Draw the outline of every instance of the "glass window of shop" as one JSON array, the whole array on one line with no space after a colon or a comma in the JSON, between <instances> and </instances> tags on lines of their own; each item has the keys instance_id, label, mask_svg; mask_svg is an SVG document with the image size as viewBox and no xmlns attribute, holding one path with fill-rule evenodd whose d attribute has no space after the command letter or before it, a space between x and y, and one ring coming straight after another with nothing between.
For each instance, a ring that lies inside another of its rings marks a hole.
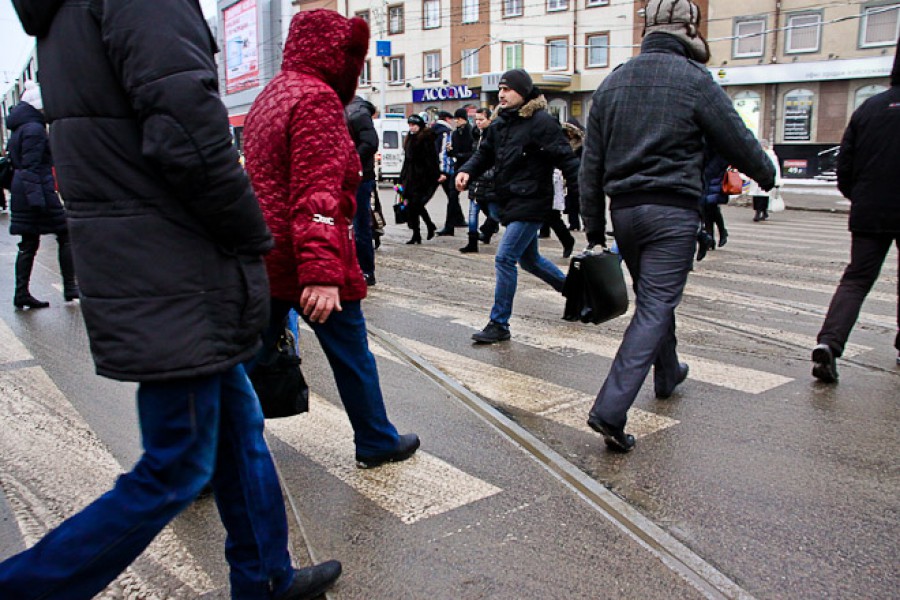
<instances>
[{"instance_id":1,"label":"glass window of shop","mask_svg":"<svg viewBox=\"0 0 900 600\"><path fill-rule=\"evenodd\" d=\"M868 99L887 90L888 86L873 84L875 85L867 85L856 90L854 97L854 110L860 107Z\"/></svg>"},{"instance_id":2,"label":"glass window of shop","mask_svg":"<svg viewBox=\"0 0 900 600\"><path fill-rule=\"evenodd\" d=\"M752 91L743 91L736 94L733 98L733 104L735 109L741 117L745 124L757 138L761 137L761 114L762 100L759 93Z\"/></svg>"},{"instance_id":3,"label":"glass window of shop","mask_svg":"<svg viewBox=\"0 0 900 600\"><path fill-rule=\"evenodd\" d=\"M812 133L813 113L815 101L815 93L806 89L796 89L788 92L784 95L783 112L783 142L807 142L812 141Z\"/></svg>"},{"instance_id":4,"label":"glass window of shop","mask_svg":"<svg viewBox=\"0 0 900 600\"><path fill-rule=\"evenodd\" d=\"M548 107L549 113L555 117L560 123L564 123L568 118L568 106L566 101L562 99L554 99L549 102Z\"/></svg>"}]
</instances>

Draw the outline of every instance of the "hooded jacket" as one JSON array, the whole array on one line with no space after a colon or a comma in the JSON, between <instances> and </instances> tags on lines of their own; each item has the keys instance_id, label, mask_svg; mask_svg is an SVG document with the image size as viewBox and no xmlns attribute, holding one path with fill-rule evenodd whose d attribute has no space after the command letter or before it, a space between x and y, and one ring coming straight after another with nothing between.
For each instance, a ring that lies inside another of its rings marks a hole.
<instances>
[{"instance_id":1,"label":"hooded jacket","mask_svg":"<svg viewBox=\"0 0 900 600\"><path fill-rule=\"evenodd\" d=\"M267 222L275 238L275 248L266 258L272 297L299 303L302 289L310 285L337 286L343 301L361 300L366 294L366 286L357 259L351 225L356 209L355 195L360 182L360 160L345 122L344 108L353 98L368 46L369 28L363 19L348 19L333 11L314 10L293 15L285 46L282 70L257 97L245 121L244 136L246 166Z\"/></svg>"},{"instance_id":2,"label":"hooded jacket","mask_svg":"<svg viewBox=\"0 0 900 600\"><path fill-rule=\"evenodd\" d=\"M891 78L891 88L867 100L853 114L842 139L837 166L838 186L843 195L851 201L849 229L855 233L889 234L900 235L900 127L900 51L895 58Z\"/></svg>"},{"instance_id":3,"label":"hooded jacket","mask_svg":"<svg viewBox=\"0 0 900 600\"><path fill-rule=\"evenodd\" d=\"M11 110L7 120L7 127L12 133L7 144L7 153L14 170L11 188L10 216L10 234L15 235L25 235L58 234L66 231L66 215L55 189L50 149L44 116L28 102L21 102Z\"/></svg>"},{"instance_id":4,"label":"hooded jacket","mask_svg":"<svg viewBox=\"0 0 900 600\"><path fill-rule=\"evenodd\" d=\"M459 170L470 174L473 180L495 166L494 189L498 202L502 207L502 224L518 221L543 222L551 211L554 197L553 170L559 168L565 178L570 193L577 198L578 161L557 120L546 111L547 105L544 96L535 91L536 96L528 99L521 107L502 109L492 123L485 131L486 135L471 159Z\"/></svg>"},{"instance_id":5,"label":"hooded jacket","mask_svg":"<svg viewBox=\"0 0 900 600\"><path fill-rule=\"evenodd\" d=\"M730 163L768 189L774 185L775 170L759 143L740 118L727 95L714 81L705 66L687 58L688 51L679 38L663 33L650 33L643 41L640 54L617 68L604 81L593 95L580 171L581 189L581 210L593 239L602 238L605 225L605 195L611 198L611 209L646 204L662 204L698 210L698 200L704 192L702 174L705 142L709 144Z\"/></svg>"},{"instance_id":6,"label":"hooded jacket","mask_svg":"<svg viewBox=\"0 0 900 600\"><path fill-rule=\"evenodd\" d=\"M231 140L226 110L218 95L218 74L214 59L215 43L197 2L180 0L128 1L13 0L25 31L36 36L43 99L61 194L65 198L75 267L81 291L81 307L98 373L118 380L151 381L203 376L221 372L252 357L268 317L268 289L261 255L271 247L271 238Z\"/></svg>"},{"instance_id":7,"label":"hooded jacket","mask_svg":"<svg viewBox=\"0 0 900 600\"><path fill-rule=\"evenodd\" d=\"M362 165L362 177L364 181L370 181L375 179L374 160L379 148L379 139L372 118L376 111L374 105L359 96L355 96L346 109L347 120L351 136L354 143Z\"/></svg>"}]
</instances>

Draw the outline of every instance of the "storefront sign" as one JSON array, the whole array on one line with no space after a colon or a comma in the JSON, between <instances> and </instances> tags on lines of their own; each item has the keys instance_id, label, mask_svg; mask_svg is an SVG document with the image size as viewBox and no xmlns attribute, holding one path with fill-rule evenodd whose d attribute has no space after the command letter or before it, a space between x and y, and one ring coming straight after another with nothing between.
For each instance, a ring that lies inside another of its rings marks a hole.
<instances>
[{"instance_id":1,"label":"storefront sign","mask_svg":"<svg viewBox=\"0 0 900 600\"><path fill-rule=\"evenodd\" d=\"M812 120L813 98L812 94L802 91L795 94L786 96L785 101L784 124L784 134L783 138L785 142L796 141L810 141L812 132Z\"/></svg>"},{"instance_id":2,"label":"storefront sign","mask_svg":"<svg viewBox=\"0 0 900 600\"><path fill-rule=\"evenodd\" d=\"M893 66L893 56L879 56L879 57L779 64L759 65L740 67L715 67L710 69L714 79L722 85L742 85L851 79L889 77Z\"/></svg>"},{"instance_id":3,"label":"storefront sign","mask_svg":"<svg viewBox=\"0 0 900 600\"><path fill-rule=\"evenodd\" d=\"M783 161L783 170L786 175L797 177L800 176L806 176L808 172L808 161L804 159L787 159Z\"/></svg>"},{"instance_id":4,"label":"storefront sign","mask_svg":"<svg viewBox=\"0 0 900 600\"><path fill-rule=\"evenodd\" d=\"M223 15L225 42L225 69L226 93L229 94L259 86L259 69L257 35L257 5L256 0L242 0L225 9Z\"/></svg>"},{"instance_id":5,"label":"storefront sign","mask_svg":"<svg viewBox=\"0 0 900 600\"><path fill-rule=\"evenodd\" d=\"M414 103L429 102L433 102L445 100L462 100L476 97L475 93L469 89L467 85L458 85L438 88L416 89L412 90L412 100Z\"/></svg>"}]
</instances>

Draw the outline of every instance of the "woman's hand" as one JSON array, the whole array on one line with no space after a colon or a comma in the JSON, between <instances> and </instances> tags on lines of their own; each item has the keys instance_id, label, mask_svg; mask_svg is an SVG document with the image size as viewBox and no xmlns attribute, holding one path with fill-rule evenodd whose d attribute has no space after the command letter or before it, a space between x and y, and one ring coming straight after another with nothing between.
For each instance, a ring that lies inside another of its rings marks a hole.
<instances>
[{"instance_id":1,"label":"woman's hand","mask_svg":"<svg viewBox=\"0 0 900 600\"><path fill-rule=\"evenodd\" d=\"M325 323L333 311L342 311L339 294L339 288L336 286L321 286L314 285L303 288L301 295L300 302L304 315L308 317L311 321L318 323Z\"/></svg>"}]
</instances>

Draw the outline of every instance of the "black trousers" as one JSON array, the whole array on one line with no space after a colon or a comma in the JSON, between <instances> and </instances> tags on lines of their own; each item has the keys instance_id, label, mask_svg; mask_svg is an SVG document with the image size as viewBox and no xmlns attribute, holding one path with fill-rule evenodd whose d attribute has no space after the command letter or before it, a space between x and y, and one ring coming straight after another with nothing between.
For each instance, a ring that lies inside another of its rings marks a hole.
<instances>
[{"instance_id":1,"label":"black trousers","mask_svg":"<svg viewBox=\"0 0 900 600\"><path fill-rule=\"evenodd\" d=\"M455 188L455 176L447 176L447 179L441 185L448 199L448 206L446 214L445 229L451 230L455 227L462 227L467 226L468 222L464 216L461 207L459 198L460 194Z\"/></svg>"},{"instance_id":2,"label":"black trousers","mask_svg":"<svg viewBox=\"0 0 900 600\"><path fill-rule=\"evenodd\" d=\"M846 268L836 291L832 299L823 325L817 337L818 343L828 344L836 356L841 356L851 331L858 318L861 306L877 279L892 242L900 249L900 234L872 235L853 233L852 238L850 262ZM900 352L900 282L898 282L898 330L894 345Z\"/></svg>"}]
</instances>

